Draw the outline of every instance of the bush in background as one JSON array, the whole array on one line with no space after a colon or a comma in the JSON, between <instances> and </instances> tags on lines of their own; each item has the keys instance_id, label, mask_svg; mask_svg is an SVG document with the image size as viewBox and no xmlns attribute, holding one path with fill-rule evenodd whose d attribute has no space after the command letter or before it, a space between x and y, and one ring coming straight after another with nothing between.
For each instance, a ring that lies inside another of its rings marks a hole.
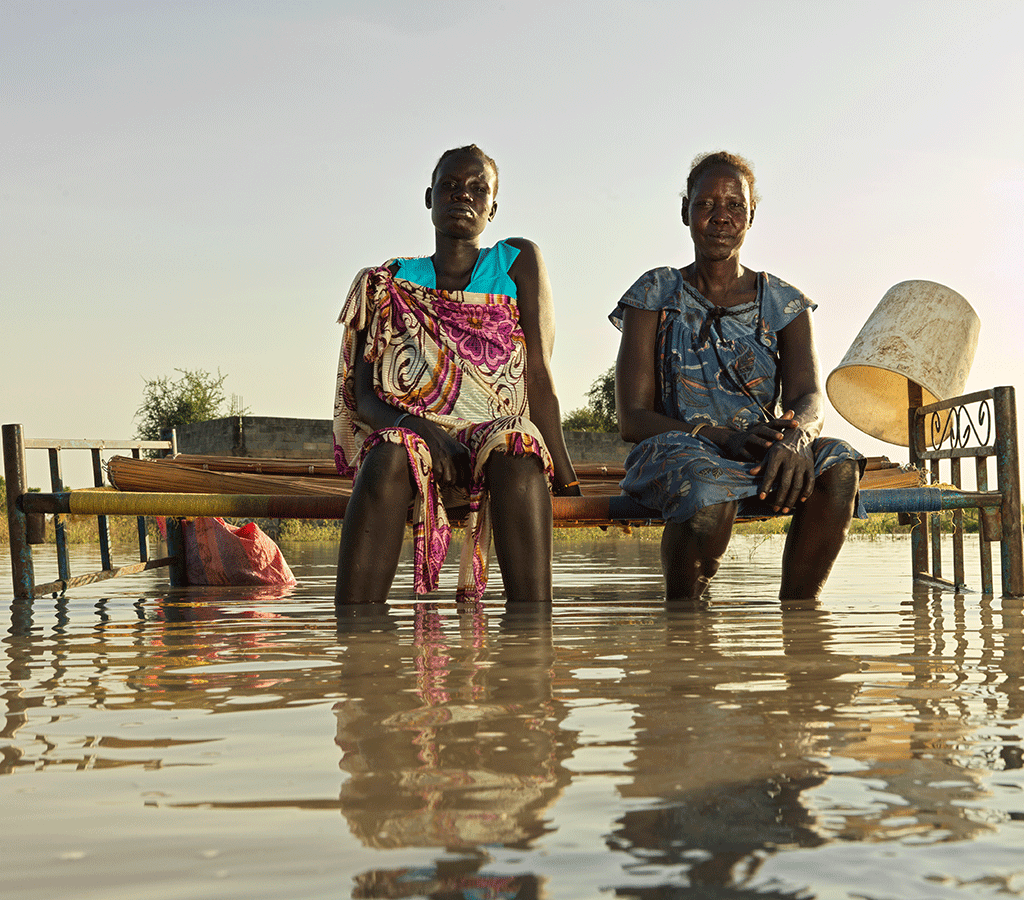
<instances>
[{"instance_id":1,"label":"bush in background","mask_svg":"<svg viewBox=\"0 0 1024 900\"><path fill-rule=\"evenodd\" d=\"M588 406L567 413L562 420L563 429L571 431L618 432L618 426L615 402L615 366L613 365L595 380L586 394L588 401Z\"/></svg>"},{"instance_id":2,"label":"bush in background","mask_svg":"<svg viewBox=\"0 0 1024 900\"><path fill-rule=\"evenodd\" d=\"M166 376L146 381L141 405L136 412L134 417L137 422L136 438L142 440L166 440L165 434L173 428L197 422L208 421L226 415L239 416L248 414L238 395L232 395L228 411L224 412L226 398L222 387L227 377L218 371L216 377L205 371L176 369L181 376L177 381Z\"/></svg>"}]
</instances>

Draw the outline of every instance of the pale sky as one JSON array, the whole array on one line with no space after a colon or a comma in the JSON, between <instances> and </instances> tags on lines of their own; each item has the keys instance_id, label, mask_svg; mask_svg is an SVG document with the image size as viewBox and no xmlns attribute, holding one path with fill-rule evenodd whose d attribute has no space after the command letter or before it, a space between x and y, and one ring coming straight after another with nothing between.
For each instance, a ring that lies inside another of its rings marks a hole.
<instances>
[{"instance_id":1,"label":"pale sky","mask_svg":"<svg viewBox=\"0 0 1024 900\"><path fill-rule=\"evenodd\" d=\"M422 196L438 154L473 141L497 159L501 174L498 214L485 239L524 236L540 244L553 284L558 330L553 363L563 413L584 404L587 387L614 361L619 336L606 317L620 296L647 268L691 262L692 246L679 218L679 193L694 155L721 147L753 161L762 198L742 259L797 286L819 304L814 321L824 381L888 287L908 279L937 280L967 297L982 321L969 391L1009 383L1024 391L1019 263L1024 245L1023 3L1019 2L623 2L230 2L61 2L1 0L2 117L0 421L23 423L28 437L131 438L145 380L197 368L228 375L224 386L256 415L330 418L340 336L336 315L355 271L394 256L432 253L432 229ZM830 409L825 431L852 441L865 453L905 460L906 451L861 434ZM30 481L45 488L45 454L30 454Z\"/></svg>"}]
</instances>

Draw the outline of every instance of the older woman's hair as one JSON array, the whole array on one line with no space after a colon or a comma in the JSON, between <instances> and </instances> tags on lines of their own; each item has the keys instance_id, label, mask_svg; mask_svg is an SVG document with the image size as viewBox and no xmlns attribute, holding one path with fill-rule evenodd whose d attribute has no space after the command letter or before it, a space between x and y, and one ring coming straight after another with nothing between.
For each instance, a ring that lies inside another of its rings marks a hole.
<instances>
[{"instance_id":1,"label":"older woman's hair","mask_svg":"<svg viewBox=\"0 0 1024 900\"><path fill-rule=\"evenodd\" d=\"M495 178L495 197L497 193L499 176L498 169L496 162L480 148L475 143L469 145L450 149L444 152L438 160L433 170L431 177L431 186L433 186L437 176L438 171L445 160L452 156L467 153L475 155L493 170Z\"/></svg>"},{"instance_id":2,"label":"older woman's hair","mask_svg":"<svg viewBox=\"0 0 1024 900\"><path fill-rule=\"evenodd\" d=\"M760 196L756 188L756 181L752 164L742 156L725 151L717 151L700 154L695 157L691 165L691 169L687 178L686 187L683 197L689 197L698 178L708 169L718 165L726 165L733 168L741 174L747 182L750 193L752 206L756 206L760 201Z\"/></svg>"}]
</instances>

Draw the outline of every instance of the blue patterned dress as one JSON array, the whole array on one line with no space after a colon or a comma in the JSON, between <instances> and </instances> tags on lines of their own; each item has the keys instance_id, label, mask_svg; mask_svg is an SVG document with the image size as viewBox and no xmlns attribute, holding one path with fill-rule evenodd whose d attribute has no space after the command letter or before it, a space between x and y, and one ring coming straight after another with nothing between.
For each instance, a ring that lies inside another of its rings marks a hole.
<instances>
[{"instance_id":1,"label":"blue patterned dress","mask_svg":"<svg viewBox=\"0 0 1024 900\"><path fill-rule=\"evenodd\" d=\"M661 311L656 340L657 412L689 422L741 429L780 414L781 377L778 368L778 332L804 311L817 306L792 286L765 272L757 275L757 299L750 303L725 309L711 303L685 281L680 270L663 266L645 273L624 295L609 319L621 330L624 306ZM673 431L651 437L636 444L625 461L626 476L619 486L643 505L660 512L667 521L684 522L704 506L738 500L740 515L773 515L771 507L757 498L761 478L750 473L757 463L724 459L718 446L701 435L693 436L686 431ZM820 436L812 445L816 476L845 459L862 459L861 455L844 441ZM858 499L857 517L865 516Z\"/></svg>"}]
</instances>

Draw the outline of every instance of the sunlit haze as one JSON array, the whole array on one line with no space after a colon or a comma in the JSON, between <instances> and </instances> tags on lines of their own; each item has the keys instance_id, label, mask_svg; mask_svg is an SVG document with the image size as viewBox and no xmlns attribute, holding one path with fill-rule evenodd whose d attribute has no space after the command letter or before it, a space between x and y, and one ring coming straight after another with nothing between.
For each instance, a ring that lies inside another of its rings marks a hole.
<instances>
[{"instance_id":1,"label":"sunlit haze","mask_svg":"<svg viewBox=\"0 0 1024 900\"><path fill-rule=\"evenodd\" d=\"M606 316L633 281L651 266L688 264L693 250L679 216L679 193L694 155L723 147L753 160L762 198L742 261L792 282L819 304L814 324L824 380L888 287L907 278L939 281L966 296L982 319L969 391L1010 383L1023 390L1020 257L1024 246L1024 130L1018 105L1024 86L1024 4L1013 2L762 3L612 2L493 3L489 2L4 2L0 7L3 44L2 332L0 421L22 423L29 437L131 438L145 380L187 369L219 370L253 415L330 418L340 335L335 319L354 273L393 256L432 253L432 230L422 194L440 152L473 141L497 159L501 173L498 214L485 239L524 235L540 244L553 282L558 331L553 364L563 413L584 405L587 387L614 362L619 337ZM905 459L905 450L867 438L830 409L826 429L872 454ZM30 482L45 487L45 459L30 463Z\"/></svg>"}]
</instances>

